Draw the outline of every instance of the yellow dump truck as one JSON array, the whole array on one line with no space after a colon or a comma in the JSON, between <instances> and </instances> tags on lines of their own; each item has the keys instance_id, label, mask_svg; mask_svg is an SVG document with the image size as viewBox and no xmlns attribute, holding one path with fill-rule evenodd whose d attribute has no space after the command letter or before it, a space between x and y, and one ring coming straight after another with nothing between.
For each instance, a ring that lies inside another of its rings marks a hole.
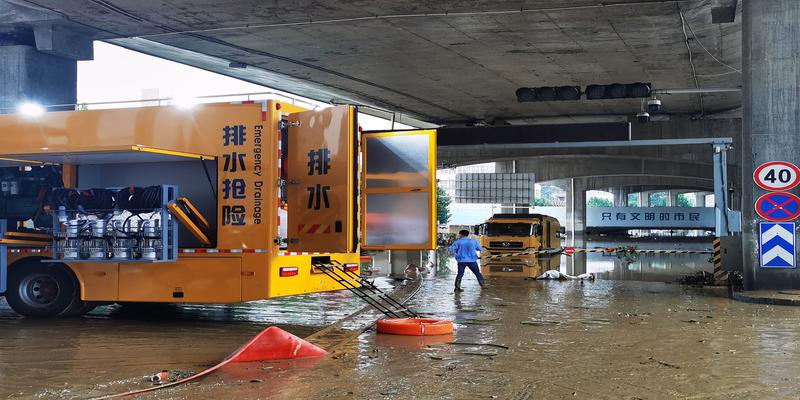
<instances>
[{"instance_id":1,"label":"yellow dump truck","mask_svg":"<svg viewBox=\"0 0 800 400\"><path fill-rule=\"evenodd\" d=\"M106 302L230 303L357 287L361 249L433 249L435 245L435 130L360 134L353 105L310 110L273 100L260 102L204 104L187 110L174 106L103 110L52 112L37 116L0 115L0 292L18 314L42 317L78 315Z\"/></svg>"},{"instance_id":2,"label":"yellow dump truck","mask_svg":"<svg viewBox=\"0 0 800 400\"><path fill-rule=\"evenodd\" d=\"M560 266L560 255L557 251L561 245L559 234L560 228L558 220L552 217L539 214L495 214L484 223L478 227L477 232L480 236L480 243L484 250L481 260L481 272L486 276L534 278L540 275L547 270L554 269L558 270ZM517 255L520 253L551 250L552 252L540 254L531 254Z\"/></svg>"}]
</instances>

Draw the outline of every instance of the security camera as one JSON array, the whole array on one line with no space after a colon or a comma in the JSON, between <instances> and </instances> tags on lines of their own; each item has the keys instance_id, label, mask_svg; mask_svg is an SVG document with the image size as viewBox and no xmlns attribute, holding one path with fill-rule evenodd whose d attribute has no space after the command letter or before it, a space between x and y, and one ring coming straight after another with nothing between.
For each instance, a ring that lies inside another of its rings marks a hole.
<instances>
[{"instance_id":1,"label":"security camera","mask_svg":"<svg viewBox=\"0 0 800 400\"><path fill-rule=\"evenodd\" d=\"M647 101L647 108L648 112L653 113L661 112L663 109L663 107L660 99L654 98Z\"/></svg>"},{"instance_id":2,"label":"security camera","mask_svg":"<svg viewBox=\"0 0 800 400\"><path fill-rule=\"evenodd\" d=\"M636 117L638 122L642 123L646 123L650 121L650 115L648 112L642 111L638 113L637 112Z\"/></svg>"}]
</instances>

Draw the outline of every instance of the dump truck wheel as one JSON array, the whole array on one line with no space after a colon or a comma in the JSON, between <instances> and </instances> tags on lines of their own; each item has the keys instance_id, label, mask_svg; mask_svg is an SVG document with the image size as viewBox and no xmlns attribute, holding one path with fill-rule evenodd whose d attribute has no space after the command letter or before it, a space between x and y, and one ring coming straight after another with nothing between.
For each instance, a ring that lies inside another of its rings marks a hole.
<instances>
[{"instance_id":1,"label":"dump truck wheel","mask_svg":"<svg viewBox=\"0 0 800 400\"><path fill-rule=\"evenodd\" d=\"M9 284L6 294L6 300L14 311L26 317L54 317L59 315L73 307L78 308L76 302L81 302L79 286L74 276L63 264L45 264L36 261L13 265L9 270Z\"/></svg>"}]
</instances>

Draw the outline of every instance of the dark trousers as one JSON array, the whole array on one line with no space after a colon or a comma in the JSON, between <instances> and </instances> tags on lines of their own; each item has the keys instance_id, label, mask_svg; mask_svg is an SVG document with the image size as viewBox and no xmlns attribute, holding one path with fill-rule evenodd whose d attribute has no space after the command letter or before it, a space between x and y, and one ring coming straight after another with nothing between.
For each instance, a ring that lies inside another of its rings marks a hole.
<instances>
[{"instance_id":1,"label":"dark trousers","mask_svg":"<svg viewBox=\"0 0 800 400\"><path fill-rule=\"evenodd\" d=\"M461 281L464 275L466 268L469 268L476 277L480 285L483 286L484 282L484 278L481 273L479 268L477 262L458 262L457 265L458 267L456 280L455 282L456 286L460 286Z\"/></svg>"}]
</instances>

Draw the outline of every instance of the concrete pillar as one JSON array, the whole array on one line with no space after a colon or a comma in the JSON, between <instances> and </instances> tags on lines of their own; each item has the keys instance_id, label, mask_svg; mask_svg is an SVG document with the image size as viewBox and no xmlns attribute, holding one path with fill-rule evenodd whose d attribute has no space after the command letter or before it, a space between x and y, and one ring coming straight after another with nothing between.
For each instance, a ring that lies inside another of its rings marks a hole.
<instances>
[{"instance_id":1,"label":"concrete pillar","mask_svg":"<svg viewBox=\"0 0 800 400\"><path fill-rule=\"evenodd\" d=\"M695 206L698 207L703 207L705 206L705 202L706 194L702 192L698 192L696 193L695 194Z\"/></svg>"},{"instance_id":2,"label":"concrete pillar","mask_svg":"<svg viewBox=\"0 0 800 400\"><path fill-rule=\"evenodd\" d=\"M796 289L800 287L800 269L760 269L757 237L759 217L754 212L754 200L765 192L752 184L753 169L761 163L776 160L800 162L800 129L800 95L800 0L749 0L742 2L742 44L743 56L742 69L743 97L742 183L742 203L744 283L746 290L787 289ZM792 193L798 194L798 190L793 188Z\"/></svg>"},{"instance_id":3,"label":"concrete pillar","mask_svg":"<svg viewBox=\"0 0 800 400\"><path fill-rule=\"evenodd\" d=\"M396 278L403 278L405 275L405 269L408 264L414 264L420 267L421 261L421 251L417 250L404 251L392 250L389 255L390 271L390 276Z\"/></svg>"},{"instance_id":4,"label":"concrete pillar","mask_svg":"<svg viewBox=\"0 0 800 400\"><path fill-rule=\"evenodd\" d=\"M625 187L616 187L611 189L611 192L613 196L614 207L627 207L627 200L628 192Z\"/></svg>"},{"instance_id":5,"label":"concrete pillar","mask_svg":"<svg viewBox=\"0 0 800 400\"><path fill-rule=\"evenodd\" d=\"M650 197L651 191L643 191L639 193L639 207L650 207Z\"/></svg>"},{"instance_id":6,"label":"concrete pillar","mask_svg":"<svg viewBox=\"0 0 800 400\"><path fill-rule=\"evenodd\" d=\"M17 105L23 101L32 101L43 105L62 104L76 104L77 76L77 61L41 52L33 47L25 45L0 46L0 113L9 113L14 112ZM51 110L71 110L73 106L51 108Z\"/></svg>"},{"instance_id":7,"label":"concrete pillar","mask_svg":"<svg viewBox=\"0 0 800 400\"><path fill-rule=\"evenodd\" d=\"M680 193L679 191L674 190L670 190L666 193L668 194L667 201L667 206L674 207L678 206L678 197Z\"/></svg>"},{"instance_id":8,"label":"concrete pillar","mask_svg":"<svg viewBox=\"0 0 800 400\"><path fill-rule=\"evenodd\" d=\"M586 185L585 178L575 178L567 180L566 186L566 231L567 237L562 245L577 248L586 248L585 228L586 214ZM567 274L580 274L586 272L586 253L576 253L572 256L566 258L567 262Z\"/></svg>"}]
</instances>

